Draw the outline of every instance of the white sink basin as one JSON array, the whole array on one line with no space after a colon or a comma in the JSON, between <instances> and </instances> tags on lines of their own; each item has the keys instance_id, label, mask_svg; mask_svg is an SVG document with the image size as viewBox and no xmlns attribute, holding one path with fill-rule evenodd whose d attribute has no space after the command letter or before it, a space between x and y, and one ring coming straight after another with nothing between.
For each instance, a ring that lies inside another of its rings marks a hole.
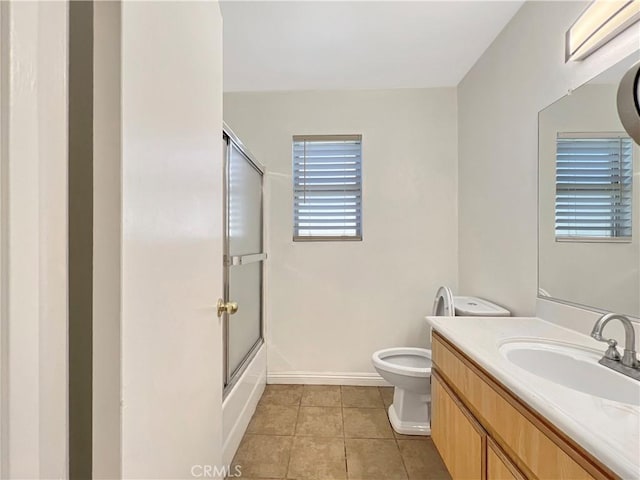
<instances>
[{"instance_id":1,"label":"white sink basin","mask_svg":"<svg viewBox=\"0 0 640 480\"><path fill-rule=\"evenodd\" d=\"M499 349L502 355L513 364L535 375L565 387L602 398L633 405L640 406L640 383L599 364L598 360L602 357L602 353L597 353L593 351L577 347L552 343L519 341L511 341L502 344Z\"/></svg>"}]
</instances>

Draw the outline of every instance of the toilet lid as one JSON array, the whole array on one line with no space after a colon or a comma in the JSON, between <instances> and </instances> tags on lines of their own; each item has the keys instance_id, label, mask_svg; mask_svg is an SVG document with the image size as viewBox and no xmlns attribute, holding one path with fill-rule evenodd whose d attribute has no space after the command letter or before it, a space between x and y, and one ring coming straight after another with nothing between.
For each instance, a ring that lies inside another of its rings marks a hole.
<instances>
[{"instance_id":1,"label":"toilet lid","mask_svg":"<svg viewBox=\"0 0 640 480\"><path fill-rule=\"evenodd\" d=\"M455 316L455 311L453 295L450 289L445 286L441 286L438 290L435 297L433 307L432 316Z\"/></svg>"}]
</instances>

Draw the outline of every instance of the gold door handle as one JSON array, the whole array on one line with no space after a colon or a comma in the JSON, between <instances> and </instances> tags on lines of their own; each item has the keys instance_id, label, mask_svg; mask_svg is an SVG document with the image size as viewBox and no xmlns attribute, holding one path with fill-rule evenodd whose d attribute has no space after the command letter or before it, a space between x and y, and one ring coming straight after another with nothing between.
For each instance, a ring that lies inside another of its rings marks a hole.
<instances>
[{"instance_id":1,"label":"gold door handle","mask_svg":"<svg viewBox=\"0 0 640 480\"><path fill-rule=\"evenodd\" d=\"M235 314L238 310L238 304L235 302L225 302L221 299L219 299L217 305L217 314L219 318L225 313L231 315Z\"/></svg>"}]
</instances>

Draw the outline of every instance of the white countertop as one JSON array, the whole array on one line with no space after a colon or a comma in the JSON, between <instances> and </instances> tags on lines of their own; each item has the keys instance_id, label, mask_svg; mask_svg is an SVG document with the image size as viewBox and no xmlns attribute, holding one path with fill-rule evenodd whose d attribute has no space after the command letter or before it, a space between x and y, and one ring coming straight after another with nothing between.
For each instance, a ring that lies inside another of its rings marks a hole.
<instances>
[{"instance_id":1,"label":"white countertop","mask_svg":"<svg viewBox=\"0 0 640 480\"><path fill-rule=\"evenodd\" d=\"M613 471L625 479L640 478L640 407L602 398L571 389L531 373L511 363L499 350L501 344L514 340L533 341L548 340L575 345L602 353L607 346L584 335L538 318L520 317L430 317L426 320L430 326L455 345L532 408L542 415Z\"/></svg>"}]
</instances>

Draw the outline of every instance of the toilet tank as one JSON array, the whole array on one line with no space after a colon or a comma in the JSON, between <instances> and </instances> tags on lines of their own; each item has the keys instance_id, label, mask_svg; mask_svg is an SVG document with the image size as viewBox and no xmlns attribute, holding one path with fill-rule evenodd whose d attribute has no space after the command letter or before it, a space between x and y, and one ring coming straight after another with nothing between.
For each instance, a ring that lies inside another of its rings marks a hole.
<instances>
[{"instance_id":1,"label":"toilet tank","mask_svg":"<svg viewBox=\"0 0 640 480\"><path fill-rule=\"evenodd\" d=\"M506 317L511 316L511 312L498 305L483 299L475 297L461 296L454 296L453 300L456 316L468 316L491 317Z\"/></svg>"}]
</instances>

